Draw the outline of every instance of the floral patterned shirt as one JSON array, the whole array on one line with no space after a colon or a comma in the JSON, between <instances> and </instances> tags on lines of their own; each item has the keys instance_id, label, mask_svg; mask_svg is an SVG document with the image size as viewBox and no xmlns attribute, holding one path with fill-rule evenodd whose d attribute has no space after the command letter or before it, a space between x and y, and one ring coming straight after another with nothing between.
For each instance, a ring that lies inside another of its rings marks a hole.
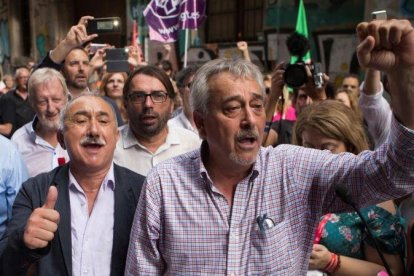
<instances>
[{"instance_id":1,"label":"floral patterned shirt","mask_svg":"<svg viewBox=\"0 0 414 276\"><path fill-rule=\"evenodd\" d=\"M332 252L338 254L360 259L365 259L363 247L364 242L374 247L373 241L368 236L361 220L355 211L348 213L339 213L331 214L322 233L320 244L324 245ZM398 215L394 215L382 208L374 205L360 210L364 218L367 222L382 251L391 254L403 254L404 250L404 219Z\"/></svg>"}]
</instances>

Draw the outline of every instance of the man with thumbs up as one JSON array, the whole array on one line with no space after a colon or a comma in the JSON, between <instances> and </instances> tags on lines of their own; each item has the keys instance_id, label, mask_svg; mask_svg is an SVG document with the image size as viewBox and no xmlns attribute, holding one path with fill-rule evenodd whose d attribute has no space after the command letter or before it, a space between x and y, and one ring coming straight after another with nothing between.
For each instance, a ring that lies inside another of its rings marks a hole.
<instances>
[{"instance_id":1,"label":"man with thumbs up","mask_svg":"<svg viewBox=\"0 0 414 276\"><path fill-rule=\"evenodd\" d=\"M60 129L58 134L60 143L67 151L71 161L47 173L41 174L25 182L16 198L11 219L4 238L0 244L0 248L5 248L0 258L0 275L26 275L28 269L31 264L37 263L37 275L123 275L132 222L144 177L113 163L113 156L118 136L116 118L110 105L98 96L88 93L75 99L62 111Z\"/></svg>"}]
</instances>

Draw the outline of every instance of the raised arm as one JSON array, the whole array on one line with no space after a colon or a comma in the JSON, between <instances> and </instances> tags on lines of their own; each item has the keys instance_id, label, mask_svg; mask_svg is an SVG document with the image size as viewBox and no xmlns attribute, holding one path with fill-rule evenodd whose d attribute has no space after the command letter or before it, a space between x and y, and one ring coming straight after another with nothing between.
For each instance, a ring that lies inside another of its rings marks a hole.
<instances>
[{"instance_id":1,"label":"raised arm","mask_svg":"<svg viewBox=\"0 0 414 276\"><path fill-rule=\"evenodd\" d=\"M359 105L365 120L368 126L368 129L374 140L376 148L384 143L389 134L392 114L390 106L383 96L383 86L381 82L381 72L375 69L367 68L364 81L361 86L361 92L359 100Z\"/></svg>"},{"instance_id":2,"label":"raised arm","mask_svg":"<svg viewBox=\"0 0 414 276\"><path fill-rule=\"evenodd\" d=\"M94 18L91 16L82 16L77 25L71 27L64 40L63 40L57 45L55 49L51 50L50 55L51 60L56 63L62 63L68 54L73 48L81 46L86 42L87 42L98 36L95 34L87 34L86 29L87 21Z\"/></svg>"},{"instance_id":3,"label":"raised arm","mask_svg":"<svg viewBox=\"0 0 414 276\"><path fill-rule=\"evenodd\" d=\"M357 54L360 64L365 67L383 71L387 74L390 85L390 92L393 103L393 112L395 116L401 124L410 129L414 129L414 95L412 91L414 87L414 32L411 23L407 20L394 20L378 20L360 23L357 27L357 32L360 42L357 48Z\"/></svg>"}]
</instances>

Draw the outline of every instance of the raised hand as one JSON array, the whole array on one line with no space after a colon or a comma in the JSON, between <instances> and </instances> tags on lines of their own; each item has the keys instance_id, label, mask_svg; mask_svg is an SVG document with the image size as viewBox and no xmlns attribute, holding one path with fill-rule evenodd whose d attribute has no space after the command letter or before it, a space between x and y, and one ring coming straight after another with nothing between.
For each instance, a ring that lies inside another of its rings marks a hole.
<instances>
[{"instance_id":1,"label":"raised hand","mask_svg":"<svg viewBox=\"0 0 414 276\"><path fill-rule=\"evenodd\" d=\"M70 51L74 48L81 46L85 43L90 41L99 35L95 34L87 34L86 29L86 25L88 20L93 19L93 16L82 16L77 25L71 27L66 36L50 53L50 57L52 61L58 64L63 62Z\"/></svg>"},{"instance_id":2,"label":"raised hand","mask_svg":"<svg viewBox=\"0 0 414 276\"><path fill-rule=\"evenodd\" d=\"M247 42L243 41L239 41L238 43L237 41L237 48L241 51L246 51L248 50L248 46Z\"/></svg>"},{"instance_id":3,"label":"raised hand","mask_svg":"<svg viewBox=\"0 0 414 276\"><path fill-rule=\"evenodd\" d=\"M50 241L54 239L54 234L57 230L60 216L58 212L54 209L58 196L57 190L55 186L51 186L48 192L45 203L42 207L35 209L30 216L27 222L24 233L23 237L23 241L26 246L30 249L37 249L46 247Z\"/></svg>"},{"instance_id":4,"label":"raised hand","mask_svg":"<svg viewBox=\"0 0 414 276\"><path fill-rule=\"evenodd\" d=\"M357 32L360 42L357 48L357 55L361 66L375 69L387 72L392 72L395 70L403 70L407 67L414 67L414 34L412 24L407 20L397 20L374 20L370 22L364 22L357 25Z\"/></svg>"},{"instance_id":5,"label":"raised hand","mask_svg":"<svg viewBox=\"0 0 414 276\"><path fill-rule=\"evenodd\" d=\"M106 44L106 46L101 48L97 50L93 56L90 61L90 66L95 70L104 66L105 65L105 61L104 59L106 54L106 50L112 48L114 48L115 47L108 44Z\"/></svg>"},{"instance_id":6,"label":"raised hand","mask_svg":"<svg viewBox=\"0 0 414 276\"><path fill-rule=\"evenodd\" d=\"M99 35L95 34L87 34L86 27L88 19L89 20L94 18L91 16L82 16L77 25L71 27L64 41L67 47L71 48L75 48L76 47L81 46L85 43L92 40L93 39Z\"/></svg>"},{"instance_id":7,"label":"raised hand","mask_svg":"<svg viewBox=\"0 0 414 276\"><path fill-rule=\"evenodd\" d=\"M411 129L414 129L414 100L413 96L414 78L414 30L410 22L406 20L394 20L375 20L368 23L365 22L358 24L357 29L358 36L361 41L357 48L357 55L361 66L376 69L385 72L388 77L393 106L393 112L395 116L401 124Z\"/></svg>"}]
</instances>

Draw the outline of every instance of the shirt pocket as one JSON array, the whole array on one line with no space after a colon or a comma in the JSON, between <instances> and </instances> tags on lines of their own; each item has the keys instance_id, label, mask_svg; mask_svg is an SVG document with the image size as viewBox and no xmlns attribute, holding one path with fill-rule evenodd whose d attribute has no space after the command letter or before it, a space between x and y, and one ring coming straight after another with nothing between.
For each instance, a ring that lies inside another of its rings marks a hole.
<instances>
[{"instance_id":1,"label":"shirt pocket","mask_svg":"<svg viewBox=\"0 0 414 276\"><path fill-rule=\"evenodd\" d=\"M252 266L248 271L257 271L259 275L282 275L288 272L290 259L289 252L289 240L287 222L283 221L276 224L271 228L263 229L261 231L256 221L251 233L252 253L250 262Z\"/></svg>"}]
</instances>

